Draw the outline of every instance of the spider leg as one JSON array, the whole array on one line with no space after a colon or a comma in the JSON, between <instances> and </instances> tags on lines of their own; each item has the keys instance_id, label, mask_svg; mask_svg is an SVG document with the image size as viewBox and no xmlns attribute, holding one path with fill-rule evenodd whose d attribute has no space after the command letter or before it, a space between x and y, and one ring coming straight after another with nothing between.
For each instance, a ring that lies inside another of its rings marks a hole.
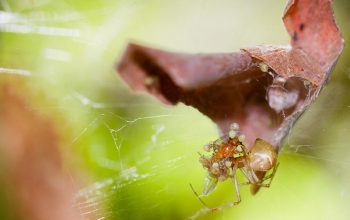
<instances>
[{"instance_id":1,"label":"spider leg","mask_svg":"<svg viewBox=\"0 0 350 220\"><path fill-rule=\"evenodd\" d=\"M279 165L279 163L277 163L274 167L272 173L267 176L263 178L263 181L268 179L273 178Z\"/></svg>"},{"instance_id":2,"label":"spider leg","mask_svg":"<svg viewBox=\"0 0 350 220\"><path fill-rule=\"evenodd\" d=\"M250 166L246 158L243 162L244 167L240 169L241 171L248 180L251 184L256 183L260 182L259 178L258 178L253 170Z\"/></svg>"},{"instance_id":3,"label":"spider leg","mask_svg":"<svg viewBox=\"0 0 350 220\"><path fill-rule=\"evenodd\" d=\"M279 163L277 163L274 167L272 172L271 174L267 176L262 179L261 183L265 182L264 181L269 179L269 182L266 184L260 184L260 186L264 187L268 187L266 188L270 187L272 181L274 177L276 172L279 165Z\"/></svg>"},{"instance_id":4,"label":"spider leg","mask_svg":"<svg viewBox=\"0 0 350 220\"><path fill-rule=\"evenodd\" d=\"M204 209L200 210L191 217L189 218L192 219L197 219L197 218L206 214L210 212L219 211L223 210L223 209L231 207L237 205L241 202L241 198L239 188L239 186L236 173L237 167L237 165L235 165L232 169L232 173L231 177L234 185L237 199L236 201L225 204L215 208L211 208L207 206L205 202L200 198L201 196L196 192L191 184L190 183L190 188L191 186L192 190L196 196L205 207Z\"/></svg>"},{"instance_id":5,"label":"spider leg","mask_svg":"<svg viewBox=\"0 0 350 220\"><path fill-rule=\"evenodd\" d=\"M232 179L235 189L237 200L220 206L215 208L212 208L212 211L220 211L226 208L228 208L237 205L241 202L241 197L240 195L239 186L236 173L237 168L235 165L232 169Z\"/></svg>"},{"instance_id":6,"label":"spider leg","mask_svg":"<svg viewBox=\"0 0 350 220\"><path fill-rule=\"evenodd\" d=\"M279 165L279 163L277 163L274 167L272 173L262 179L261 181L257 182L253 182L249 179L247 175L248 175L244 169L241 169L242 173L246 176L249 181L241 183L239 184L242 185L247 185L252 184L257 185L263 187L268 187L266 188L270 187L272 181L274 177L276 172ZM267 180L269 179L269 182L266 184L262 183Z\"/></svg>"},{"instance_id":7,"label":"spider leg","mask_svg":"<svg viewBox=\"0 0 350 220\"><path fill-rule=\"evenodd\" d=\"M248 180L249 181L238 184L240 185L248 185L254 183L254 179L253 181L251 174L250 176L249 172L246 171L245 168L240 168L240 169L243 174Z\"/></svg>"},{"instance_id":8,"label":"spider leg","mask_svg":"<svg viewBox=\"0 0 350 220\"><path fill-rule=\"evenodd\" d=\"M201 196L196 192L191 184L189 185L196 196L200 201L207 209L207 211L218 211L237 205L241 202L241 198L239 188L239 186L236 173L237 167L238 166L234 166L232 169L232 176L231 176L235 189L235 191L237 199L236 201L225 204L218 207L212 208L211 208L200 198Z\"/></svg>"},{"instance_id":9,"label":"spider leg","mask_svg":"<svg viewBox=\"0 0 350 220\"><path fill-rule=\"evenodd\" d=\"M233 170L232 168L232 176L233 174L232 180L234 184L237 198L237 201L233 203L235 203L235 205L240 203L241 201L240 193L239 188L239 186L237 178L236 169L237 171L237 169L235 165Z\"/></svg>"},{"instance_id":10,"label":"spider leg","mask_svg":"<svg viewBox=\"0 0 350 220\"><path fill-rule=\"evenodd\" d=\"M193 192L198 199L206 208L211 209L201 198L202 195L200 195L197 193L191 183L190 186Z\"/></svg>"}]
</instances>

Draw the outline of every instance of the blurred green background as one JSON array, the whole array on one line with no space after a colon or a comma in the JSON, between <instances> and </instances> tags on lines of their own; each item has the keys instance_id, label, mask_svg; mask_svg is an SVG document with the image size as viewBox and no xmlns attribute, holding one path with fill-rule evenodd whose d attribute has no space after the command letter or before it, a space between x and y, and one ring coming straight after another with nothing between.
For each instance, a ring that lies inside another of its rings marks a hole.
<instances>
[{"instance_id":1,"label":"blurred green background","mask_svg":"<svg viewBox=\"0 0 350 220\"><path fill-rule=\"evenodd\" d=\"M286 1L260 0L97 0L0 0L0 81L7 81L20 78L30 91L32 101L39 110L51 115L64 139L66 169L74 174L81 186L77 196L77 205L81 211L82 219L94 213L97 219L186 219L203 207L189 187L190 182L200 192L206 173L198 161L198 153L204 144L218 137L216 126L207 118L194 109L185 105L165 106L145 94L136 94L130 91L115 72L114 67L127 42L131 40L156 47L179 52L230 52L260 44L289 44L289 39L281 19ZM350 146L350 54L346 47L328 83L317 100L300 119L286 140L279 157L280 167L270 189L262 189L256 196L249 195L249 187L242 187L242 204L218 213L205 215L204 219L350 219ZM350 33L350 3L346 0L334 0L336 19L347 43ZM219 185L216 191L205 200L213 207L234 200L234 188L229 181ZM15 210L16 206L0 198L0 219L6 219L6 213ZM6 191L0 180L0 196Z\"/></svg>"}]
</instances>

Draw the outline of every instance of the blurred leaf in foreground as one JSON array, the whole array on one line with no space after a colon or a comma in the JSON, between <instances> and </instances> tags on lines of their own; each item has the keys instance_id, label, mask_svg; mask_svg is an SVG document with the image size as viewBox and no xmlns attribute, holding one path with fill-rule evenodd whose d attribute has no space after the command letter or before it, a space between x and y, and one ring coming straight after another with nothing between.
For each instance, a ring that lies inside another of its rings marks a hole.
<instances>
[{"instance_id":1,"label":"blurred leaf in foreground","mask_svg":"<svg viewBox=\"0 0 350 220\"><path fill-rule=\"evenodd\" d=\"M72 208L74 203L74 190L68 175L64 172L59 144L59 138L53 126L53 122L36 112L25 102L23 97L17 92L14 86L7 86L1 88L0 99L0 143L5 174L6 181L8 186L7 195L11 196L11 206L15 207L16 212L10 215L15 219L38 220L44 220L51 219L62 220L79 219L78 213Z\"/></svg>"}]
</instances>

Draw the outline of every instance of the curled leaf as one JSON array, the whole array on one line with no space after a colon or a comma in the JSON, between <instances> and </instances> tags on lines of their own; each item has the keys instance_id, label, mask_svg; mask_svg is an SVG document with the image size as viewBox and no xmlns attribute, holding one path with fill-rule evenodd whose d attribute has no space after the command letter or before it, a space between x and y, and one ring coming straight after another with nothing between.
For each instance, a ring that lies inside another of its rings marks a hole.
<instances>
[{"instance_id":1,"label":"curled leaf","mask_svg":"<svg viewBox=\"0 0 350 220\"><path fill-rule=\"evenodd\" d=\"M129 44L117 67L118 72L128 85L134 90L148 92L166 104L174 104L181 102L194 107L214 121L220 129L221 133L227 133L231 122L238 122L247 138L248 147L252 146L256 138L261 138L272 143L275 148L279 149L283 139L290 130L295 121L316 97L325 83L343 48L343 39L334 21L331 0L290 0L283 17L287 29L292 39L291 46L282 47L265 45L252 48L247 48L235 53L217 54L195 54L173 53L134 44Z\"/></svg>"}]
</instances>

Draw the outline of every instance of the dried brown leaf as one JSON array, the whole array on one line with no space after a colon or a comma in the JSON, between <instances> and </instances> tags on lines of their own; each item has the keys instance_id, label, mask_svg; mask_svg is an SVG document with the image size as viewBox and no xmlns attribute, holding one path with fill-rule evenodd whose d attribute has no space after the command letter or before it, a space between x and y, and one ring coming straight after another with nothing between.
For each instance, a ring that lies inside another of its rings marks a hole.
<instances>
[{"instance_id":1,"label":"dried brown leaf","mask_svg":"<svg viewBox=\"0 0 350 220\"><path fill-rule=\"evenodd\" d=\"M283 19L292 39L291 46L286 47L268 46L264 45L253 48L242 49L240 52L227 54L194 54L172 53L130 43L117 67L118 72L130 87L137 91L145 91L151 94L166 104L175 104L181 102L193 106L213 120L219 126L221 133L226 133L231 122L238 122L247 138L249 148L257 137L270 141L278 150L283 139L290 130L295 121L316 97L325 83L330 72L343 48L343 39L334 21L331 0L292 0L288 3Z\"/></svg>"}]
</instances>

